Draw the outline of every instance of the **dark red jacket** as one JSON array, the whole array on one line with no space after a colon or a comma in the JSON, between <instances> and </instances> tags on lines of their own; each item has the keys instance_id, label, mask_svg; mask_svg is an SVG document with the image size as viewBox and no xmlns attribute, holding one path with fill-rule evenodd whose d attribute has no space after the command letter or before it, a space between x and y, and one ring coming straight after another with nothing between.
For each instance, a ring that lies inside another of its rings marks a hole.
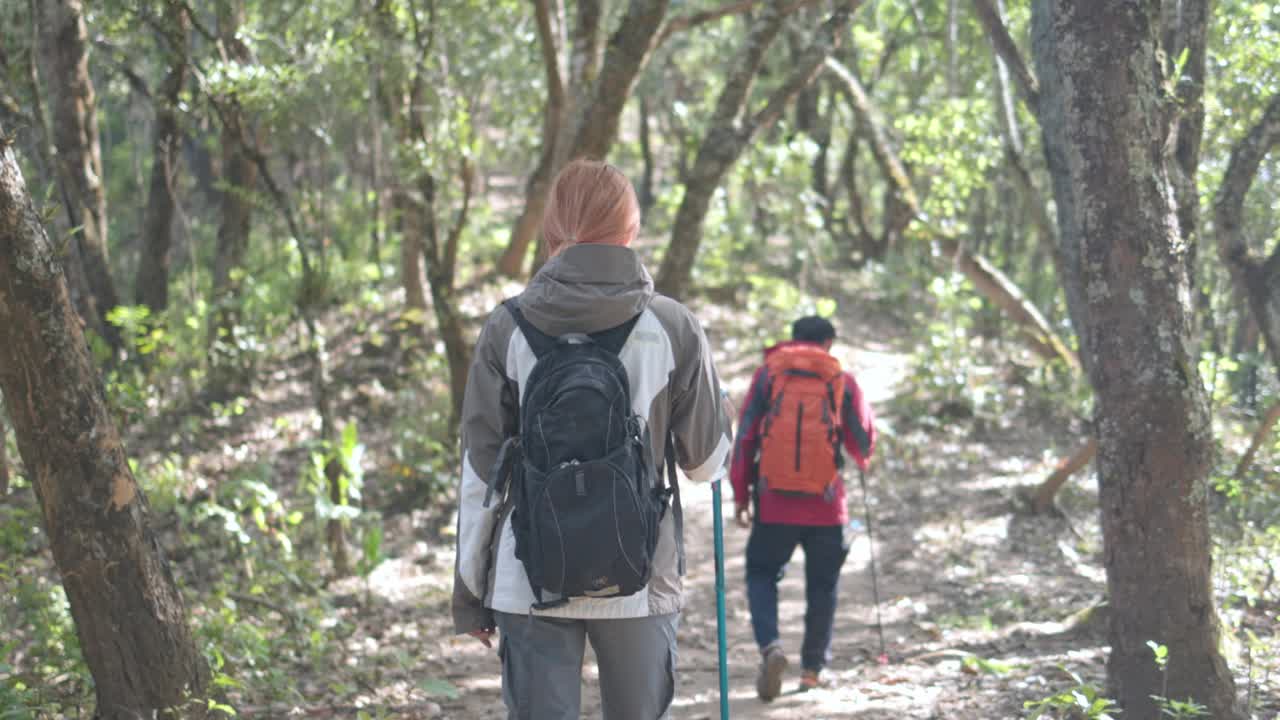
<instances>
[{"instance_id":1,"label":"dark red jacket","mask_svg":"<svg viewBox=\"0 0 1280 720\"><path fill-rule=\"evenodd\" d=\"M769 407L770 391L767 370L762 366L755 374L743 405L737 433L730 475L737 507L744 507L754 499L756 503L756 520L763 523L814 526L843 525L849 521L843 482L833 482L834 492L831 497L802 497L778 494L758 487L756 458L761 438L761 423ZM841 410L844 447L861 469L865 470L875 445L876 437L872 411L853 375L846 371ZM779 348L800 343L792 341L767 348L765 357Z\"/></svg>"}]
</instances>

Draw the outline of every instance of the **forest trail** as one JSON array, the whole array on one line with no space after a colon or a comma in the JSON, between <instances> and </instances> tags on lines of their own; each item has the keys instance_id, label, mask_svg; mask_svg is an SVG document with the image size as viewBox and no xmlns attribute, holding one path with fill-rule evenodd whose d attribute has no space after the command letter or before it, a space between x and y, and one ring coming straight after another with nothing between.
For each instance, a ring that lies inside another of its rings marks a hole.
<instances>
[{"instance_id":1,"label":"forest trail","mask_svg":"<svg viewBox=\"0 0 1280 720\"><path fill-rule=\"evenodd\" d=\"M798 652L804 624L803 553L798 550L781 588L780 623L792 667L781 698L764 705L754 695L757 658L744 590L744 550L748 532L733 525L731 488L724 487L725 542L731 706L734 718L1020 718L1023 700L1041 698L1070 684L1059 664L1095 681L1101 679L1103 652L1099 636L1061 624L1073 612L1090 606L1103 595L1104 578L1093 557L1098 545L1093 521L1029 518L1014 512L1014 488L1033 482L1044 474L1043 435L1032 427L1006 427L938 438L896 429L916 424L909 418L894 418L891 401L907 381L908 356L887 343L864 343L858 347L837 345L835 352L854 369L881 418L882 441L869 478L885 636L892 663L880 667L869 571L869 546L865 530L856 538L842 574L832 663L824 675L831 687L798 694ZM425 711L423 717L504 718L497 653L467 638L452 637L447 603L454 554L452 545L432 549L426 561L408 556L393 559L373 574L373 591L389 599L396 619L368 618L381 653L388 641L408 656L410 674L446 680L458 694ZM684 484L688 552L687 601L680 628L678 686L672 718L717 718L718 704L711 486ZM759 349L732 352L745 344L717 336L714 322L708 324L727 386L740 398ZM584 668L583 718L600 716L595 666L589 651ZM852 513L863 514L856 474L846 476ZM1074 490L1086 504L1088 490Z\"/></svg>"}]
</instances>

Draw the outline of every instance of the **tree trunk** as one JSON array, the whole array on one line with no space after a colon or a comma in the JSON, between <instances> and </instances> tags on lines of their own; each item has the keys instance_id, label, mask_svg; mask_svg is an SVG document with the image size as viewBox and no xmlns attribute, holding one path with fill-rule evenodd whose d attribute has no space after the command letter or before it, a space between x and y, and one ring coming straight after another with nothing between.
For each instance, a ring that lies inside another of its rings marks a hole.
<instances>
[{"instance_id":1,"label":"tree trunk","mask_svg":"<svg viewBox=\"0 0 1280 720\"><path fill-rule=\"evenodd\" d=\"M1001 3L992 4L992 0L972 0L975 10L986 30L996 53L1005 63L1025 104L1038 120L1042 115L1040 82L1028 66L1004 23ZM1077 283L1077 274L1066 272L1064 267L1074 259L1064 255L1066 246L1060 242L1055 244L1052 257L1067 302L1068 314L1078 337L1086 323L1085 289ZM1047 165L1051 168L1066 168L1068 160L1059 148L1047 145L1043 149ZM1031 176L1020 174L1026 164L1014 166L1020 183L1029 185ZM1040 211L1033 210L1037 225L1043 228L1048 226ZM1078 358L1082 367L1087 368L1089 358L1083 355ZM1059 217L1071 213L1072 209L1059 207ZM1071 199L1058 196L1055 201L1060 203Z\"/></svg>"},{"instance_id":2,"label":"tree trunk","mask_svg":"<svg viewBox=\"0 0 1280 720\"><path fill-rule=\"evenodd\" d=\"M3 412L0 412L0 500L4 496L8 494L10 485L10 475L7 452L7 431ZM1 406L0 410L4 410Z\"/></svg>"},{"instance_id":3,"label":"tree trunk","mask_svg":"<svg viewBox=\"0 0 1280 720\"><path fill-rule=\"evenodd\" d=\"M192 701L196 711L207 687L209 672L188 631L184 604L149 525L149 509L131 471L73 309L54 249L38 219L11 149L0 149L0 382L22 455L42 510L43 522L74 618L83 656L94 678L97 703L95 717L108 720L143 717Z\"/></svg>"},{"instance_id":4,"label":"tree trunk","mask_svg":"<svg viewBox=\"0 0 1280 720\"><path fill-rule=\"evenodd\" d=\"M795 100L795 129L807 135L818 147L811 165L811 185L815 193L824 200L829 214L831 202L831 189L828 182L828 163L832 125L832 105L828 103L825 114L822 106L823 84L815 81L800 91ZM788 33L789 56L792 62L803 61L804 48L801 33ZM808 26L811 21L809 12L805 12L802 26Z\"/></svg>"},{"instance_id":5,"label":"tree trunk","mask_svg":"<svg viewBox=\"0 0 1280 720\"><path fill-rule=\"evenodd\" d=\"M655 185L655 167L656 163L652 145L651 113L647 97L642 93L638 99L638 138L642 164L642 170L640 182L637 191L642 223L656 202Z\"/></svg>"},{"instance_id":6,"label":"tree trunk","mask_svg":"<svg viewBox=\"0 0 1280 720\"><path fill-rule=\"evenodd\" d=\"M393 203L401 236L400 245L400 258L401 282L406 294L406 307L423 312L427 307L422 265L423 237L425 230L408 191L397 182L397 187L393 192Z\"/></svg>"},{"instance_id":7,"label":"tree trunk","mask_svg":"<svg viewBox=\"0 0 1280 720\"><path fill-rule=\"evenodd\" d=\"M464 396L471 360L471 346L467 339L458 306L455 287L458 250L462 232L467 224L475 180L474 167L465 159L460 167L459 178L462 189L462 204L443 244L440 243L435 203L436 191L434 178L425 175L420 182L424 202L421 209L427 230L424 234L424 248L427 258L427 271L438 328L445 346L450 375L451 419L451 435L460 421Z\"/></svg>"},{"instance_id":8,"label":"tree trunk","mask_svg":"<svg viewBox=\"0 0 1280 720\"><path fill-rule=\"evenodd\" d=\"M565 161L580 157L605 158L616 138L623 110L639 75L646 65L655 44L654 40L666 13L669 0L631 0L618 29L609 41L599 75L594 84L592 93L581 109L574 111L577 118Z\"/></svg>"},{"instance_id":9,"label":"tree trunk","mask_svg":"<svg viewBox=\"0 0 1280 720\"><path fill-rule=\"evenodd\" d=\"M1099 445L1097 462L1111 620L1108 676L1112 692L1128 717L1154 717L1160 713L1153 695L1201 703L1218 720L1241 718L1229 669L1219 650L1221 636L1211 585L1211 553L1207 501L1214 443L1207 403L1198 373L1185 246L1180 236L1167 149L1169 107L1162 98L1157 56L1159 21L1155 3L1033 1L1033 44L1041 93L1039 114L1059 211L1059 227L1068 279L1087 290L1079 335L1095 397ZM1155 664L1149 640L1168 646L1168 667L1164 675Z\"/></svg>"},{"instance_id":10,"label":"tree trunk","mask_svg":"<svg viewBox=\"0 0 1280 720\"><path fill-rule=\"evenodd\" d=\"M1210 8L1210 0L1169 0L1163 4L1167 30L1164 46L1169 76L1175 71L1177 60L1186 53L1180 76L1171 78L1177 91L1180 105L1179 118L1175 127L1176 139L1174 154L1176 172L1173 178L1180 232L1190 249L1188 256L1188 271L1194 279L1194 263L1199 244L1199 195L1196 184L1205 117L1204 95L1206 67L1206 50Z\"/></svg>"},{"instance_id":11,"label":"tree trunk","mask_svg":"<svg viewBox=\"0 0 1280 720\"><path fill-rule=\"evenodd\" d=\"M946 13L946 62L945 75L947 96L953 98L959 95L959 83L957 74L959 70L959 37L958 0L947 0Z\"/></svg>"},{"instance_id":12,"label":"tree trunk","mask_svg":"<svg viewBox=\"0 0 1280 720\"><path fill-rule=\"evenodd\" d=\"M1267 261L1255 267L1248 277L1248 287L1252 312L1258 319L1259 328L1270 356L1274 369L1280 375L1280 244L1277 244Z\"/></svg>"},{"instance_id":13,"label":"tree trunk","mask_svg":"<svg viewBox=\"0 0 1280 720\"><path fill-rule=\"evenodd\" d=\"M221 195L221 216L217 234L213 273L213 320L210 337L215 375L211 384L216 389L229 389L243 380L236 337L244 263L248 253L255 192L258 181L258 168L246 143L250 137L247 117L235 97L217 101L223 103L221 140L223 189ZM245 16L243 2L237 1L219 5L219 34L230 58L243 63L250 60L248 48L235 36Z\"/></svg>"},{"instance_id":14,"label":"tree trunk","mask_svg":"<svg viewBox=\"0 0 1280 720\"><path fill-rule=\"evenodd\" d=\"M563 88L565 105L557 139L554 163L557 170L576 156L574 148L575 135L579 130L581 121L599 89L595 86L603 67L605 51L604 21L608 13L607 0L578 0L575 4L575 19L568 43L568 55L567 75L562 69L561 80L567 83ZM647 56L635 71L637 77L647 64ZM619 120L626 102L626 98L617 108ZM628 15L618 32L626 29L625 23L636 16ZM637 32L644 33L646 29L642 27ZM665 8L661 12L665 16Z\"/></svg>"},{"instance_id":15,"label":"tree trunk","mask_svg":"<svg viewBox=\"0 0 1280 720\"><path fill-rule=\"evenodd\" d=\"M42 0L36 3L46 84L50 99L53 144L56 149L57 174L76 246L73 256L78 258L85 286L92 296L92 308L100 319L92 326L105 333L104 339L117 350L121 342L118 330L105 319L119 301L109 265L107 209L93 84L89 74L87 32L80 0Z\"/></svg>"},{"instance_id":16,"label":"tree trunk","mask_svg":"<svg viewBox=\"0 0 1280 720\"><path fill-rule=\"evenodd\" d=\"M558 144L566 118L567 103L560 47L560 27L563 21L559 14L557 4L550 0L534 0L537 25L547 88L547 95L543 119L541 149L538 163L525 188L526 203L515 224L510 241L498 264L498 272L509 277L516 277L523 272L530 248L538 235L553 178L558 169ZM594 4L587 1L581 5L588 7Z\"/></svg>"},{"instance_id":17,"label":"tree trunk","mask_svg":"<svg viewBox=\"0 0 1280 720\"><path fill-rule=\"evenodd\" d=\"M685 191L673 224L672 236L659 270L657 286L662 293L678 299L687 292L701 239L702 229L715 190L743 151L760 131L771 127L788 105L822 71L823 63L837 46L861 0L846 0L838 4L794 67L793 71L756 114L744 117L751 90L766 53L785 21L787 11L774 2L766 4L753 22L742 54L733 64L709 122L709 128L700 145L693 166L685 180Z\"/></svg>"},{"instance_id":18,"label":"tree trunk","mask_svg":"<svg viewBox=\"0 0 1280 720\"><path fill-rule=\"evenodd\" d=\"M135 286L135 300L157 314L167 309L172 231L175 208L174 177L181 155L182 134L179 127L178 102L187 74L187 39L190 23L185 5L175 0L169 0L165 5L164 33L169 34L170 66L155 98L155 120L152 163L148 200L142 227L143 245Z\"/></svg>"},{"instance_id":19,"label":"tree trunk","mask_svg":"<svg viewBox=\"0 0 1280 720\"><path fill-rule=\"evenodd\" d=\"M604 82L626 82L625 94L616 106L617 117L612 120L614 133L635 81L649 58L646 50L633 69L630 65L633 59L623 53L634 53L642 41L650 43L658 28L649 15L657 11L659 21L665 13L665 3L633 0L610 47L610 62L622 63L618 71L597 84L604 60L602 24L607 9L604 0L580 0L577 4L567 68L561 62L563 51L560 32L546 34L539 14L539 30L548 82L547 122L555 112L556 127L553 135L544 124L543 155L527 190L526 204L502 261L519 274L529 247L538 236L553 178L569 160L580 156L605 157L613 139L591 151L578 150L577 137L584 131L587 114L602 97L614 97L609 93L617 88L604 87ZM614 112L613 105L605 113L597 115L594 123L608 123L607 112ZM545 248L539 246L534 269L545 259ZM548 19L559 22L562 30L563 20L559 12L549 12ZM549 161L544 177L539 174L544 169L543 160ZM555 51L555 64L551 65L550 51ZM554 69L557 75L554 82L550 74ZM661 4L662 8L655 11L651 6Z\"/></svg>"}]
</instances>

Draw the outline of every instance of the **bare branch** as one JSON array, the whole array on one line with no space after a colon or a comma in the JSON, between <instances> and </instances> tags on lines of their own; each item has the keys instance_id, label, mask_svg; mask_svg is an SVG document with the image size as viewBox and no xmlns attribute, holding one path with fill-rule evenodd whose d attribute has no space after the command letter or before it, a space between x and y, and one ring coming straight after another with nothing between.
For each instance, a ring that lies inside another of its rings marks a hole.
<instances>
[{"instance_id":1,"label":"bare branch","mask_svg":"<svg viewBox=\"0 0 1280 720\"><path fill-rule=\"evenodd\" d=\"M467 224L471 202L474 190L476 173L474 165L469 158L463 157L459 172L463 192L461 206L457 213L455 220L446 240L443 262L449 276L449 287L452 288L456 267L461 235Z\"/></svg>"},{"instance_id":2,"label":"bare branch","mask_svg":"<svg viewBox=\"0 0 1280 720\"><path fill-rule=\"evenodd\" d=\"M996 8L991 4L991 0L973 0L974 8L987 31L994 49L1011 69L1020 93L1032 112L1038 114L1039 102L1039 83L1022 56Z\"/></svg>"},{"instance_id":3,"label":"bare branch","mask_svg":"<svg viewBox=\"0 0 1280 720\"><path fill-rule=\"evenodd\" d=\"M713 9L679 16L667 20L657 37L655 47L660 46L674 35L723 18L749 12L757 6L762 4L765 0L735 0ZM782 9L781 14L787 16L805 7L816 5L820 0L796 0Z\"/></svg>"}]
</instances>

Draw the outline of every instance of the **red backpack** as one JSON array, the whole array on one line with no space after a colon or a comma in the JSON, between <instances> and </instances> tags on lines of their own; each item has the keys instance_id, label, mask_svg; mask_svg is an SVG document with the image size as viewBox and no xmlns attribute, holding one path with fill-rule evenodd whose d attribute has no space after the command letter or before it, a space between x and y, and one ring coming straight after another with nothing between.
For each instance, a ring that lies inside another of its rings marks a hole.
<instances>
[{"instance_id":1,"label":"red backpack","mask_svg":"<svg viewBox=\"0 0 1280 720\"><path fill-rule=\"evenodd\" d=\"M843 397L844 381L840 362L819 346L808 344L784 345L768 355L766 365L770 391L769 408L763 420L758 477L764 488L774 492L810 496L823 496L838 473L841 426L840 401Z\"/></svg>"}]
</instances>

